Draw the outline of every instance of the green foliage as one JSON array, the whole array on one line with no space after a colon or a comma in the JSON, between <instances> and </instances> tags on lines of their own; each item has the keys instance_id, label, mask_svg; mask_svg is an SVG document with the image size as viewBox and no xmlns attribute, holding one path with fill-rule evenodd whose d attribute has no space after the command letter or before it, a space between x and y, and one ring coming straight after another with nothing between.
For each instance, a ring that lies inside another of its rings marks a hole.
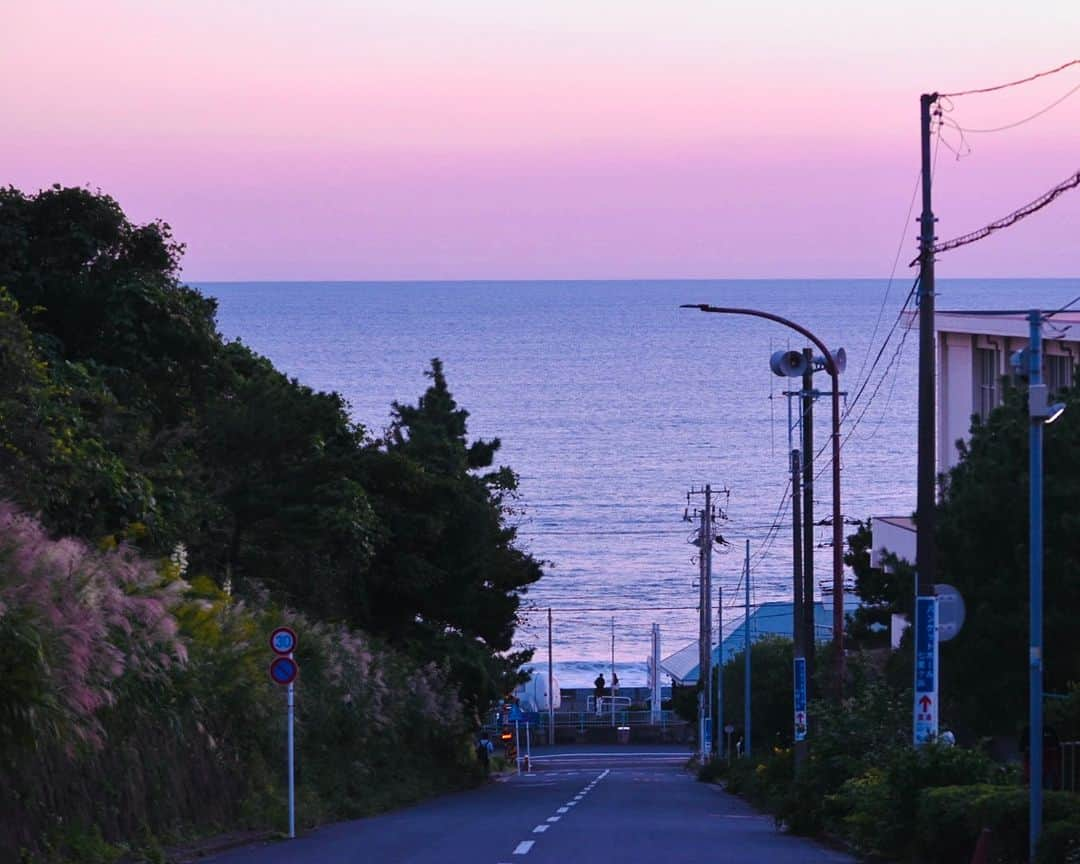
<instances>
[{"instance_id":1,"label":"green foliage","mask_svg":"<svg viewBox=\"0 0 1080 864\"><path fill-rule=\"evenodd\" d=\"M1035 864L1080 864L1080 813L1071 818L1044 824L1043 832L1037 853Z\"/></svg>"},{"instance_id":2,"label":"green foliage","mask_svg":"<svg viewBox=\"0 0 1080 864\"><path fill-rule=\"evenodd\" d=\"M756 749L786 748L790 746L793 733L793 645L790 639L779 637L768 637L751 644L752 681L751 708L753 729L752 746ZM736 737L741 736L745 710L745 651L737 653L723 668L724 722L737 726Z\"/></svg>"},{"instance_id":3,"label":"green foliage","mask_svg":"<svg viewBox=\"0 0 1080 864\"><path fill-rule=\"evenodd\" d=\"M861 853L888 857L908 857L916 834L916 820L921 789L987 782L1003 776L995 764L980 752L960 748L931 745L917 750L909 746L898 746L879 762L867 768L863 773L844 782L831 802L839 813L844 834Z\"/></svg>"},{"instance_id":4,"label":"green foliage","mask_svg":"<svg viewBox=\"0 0 1080 864\"><path fill-rule=\"evenodd\" d=\"M981 784L928 788L921 792L913 842L917 855L928 864L949 864L970 859L981 832L986 827L992 831L991 846L994 864L1015 864L1026 861L1029 835L1029 795L1025 788ZM1050 831L1055 823L1074 823L1080 820L1080 799L1068 793L1046 792L1044 796L1044 817L1048 837L1041 846L1037 860L1062 864L1067 858L1053 857L1055 849L1067 848L1071 839L1069 826Z\"/></svg>"},{"instance_id":5,"label":"green foliage","mask_svg":"<svg viewBox=\"0 0 1080 864\"><path fill-rule=\"evenodd\" d=\"M156 581L177 586L182 568L198 575L168 615L179 624L188 661L148 678L120 670L91 680L95 703L74 725L56 678L64 643L40 604L21 595L0 600L0 630L9 643L4 683L18 689L18 700L0 692L0 780L0 809L18 814L21 842L40 844L46 815L83 837L83 826L98 826L107 844L148 831L154 836L187 827L206 831L228 817L259 825L280 812L280 695L266 680L265 637L271 625L290 618L302 632L301 799L314 817L364 813L472 778L471 750L464 735L477 714L512 685L529 653L510 650L520 598L541 575L540 562L518 549L510 518L518 479L509 468L493 464L500 442L467 439L467 412L455 405L440 360L431 361L430 386L415 406L396 403L387 440L375 441L351 421L342 396L305 388L239 342L226 343L216 329L214 302L179 282L180 247L164 222L137 225L105 194L56 186L34 195L0 188L0 496L39 516L48 535L78 537L104 554L130 555L137 545ZM106 628L89 642L121 651L119 636ZM5 584L68 585L20 572ZM70 730L96 730L72 749ZM166 604L149 581L142 588L155 603ZM92 746L95 734L118 745L104 750Z\"/></svg>"},{"instance_id":6,"label":"green foliage","mask_svg":"<svg viewBox=\"0 0 1080 864\"><path fill-rule=\"evenodd\" d=\"M1016 734L1027 714L1028 564L1028 523L1021 515L1028 499L1028 423L1025 392L1009 388L1003 405L984 423L974 423L970 443L961 446L961 461L948 475L938 516L939 579L956 586L967 601L967 619L961 634L942 646L942 690L963 731L973 735ZM1080 607L1080 511L1080 423L1058 423L1045 428L1044 652L1046 690L1062 692L1070 681L1080 681L1080 646L1075 637L1075 609ZM1075 388L1063 395L1072 412L1080 408L1080 391ZM994 668L993 675L972 675L970 670Z\"/></svg>"}]
</instances>

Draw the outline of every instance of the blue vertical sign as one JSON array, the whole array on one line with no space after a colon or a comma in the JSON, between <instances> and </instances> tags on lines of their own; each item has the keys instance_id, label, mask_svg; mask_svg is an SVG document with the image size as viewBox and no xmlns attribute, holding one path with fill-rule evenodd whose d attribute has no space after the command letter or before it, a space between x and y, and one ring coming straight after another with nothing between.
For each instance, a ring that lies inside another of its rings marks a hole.
<instances>
[{"instance_id":1,"label":"blue vertical sign","mask_svg":"<svg viewBox=\"0 0 1080 864\"><path fill-rule=\"evenodd\" d=\"M914 744L918 746L936 738L938 733L938 599L934 596L918 596L916 600L915 631Z\"/></svg>"},{"instance_id":2,"label":"blue vertical sign","mask_svg":"<svg viewBox=\"0 0 1080 864\"><path fill-rule=\"evenodd\" d=\"M794 738L796 742L805 740L807 736L807 709L806 662L804 657L795 657L794 662Z\"/></svg>"}]
</instances>

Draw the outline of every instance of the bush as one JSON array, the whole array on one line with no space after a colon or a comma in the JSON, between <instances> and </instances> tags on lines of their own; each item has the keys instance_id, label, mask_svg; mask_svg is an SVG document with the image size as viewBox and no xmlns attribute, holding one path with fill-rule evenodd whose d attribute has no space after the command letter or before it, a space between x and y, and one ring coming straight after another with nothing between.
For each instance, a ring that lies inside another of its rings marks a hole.
<instances>
[{"instance_id":1,"label":"bush","mask_svg":"<svg viewBox=\"0 0 1080 864\"><path fill-rule=\"evenodd\" d=\"M1069 819L1045 824L1041 840L1036 857L1036 864L1080 864L1080 816Z\"/></svg>"},{"instance_id":2,"label":"bush","mask_svg":"<svg viewBox=\"0 0 1080 864\"><path fill-rule=\"evenodd\" d=\"M883 760L860 775L845 782L830 803L835 804L837 813L843 813L836 828L862 853L890 857L906 856L910 851L915 833L920 791L926 788L990 782L999 774L998 768L988 757L976 751L938 745L929 745L918 749L908 746L896 747Z\"/></svg>"},{"instance_id":3,"label":"bush","mask_svg":"<svg viewBox=\"0 0 1080 864\"><path fill-rule=\"evenodd\" d=\"M991 828L994 864L1016 864L1027 860L1029 825L1029 791L1025 788L980 784L926 789L921 793L918 805L915 836L915 852L928 864L950 864L969 860L983 828ZM1044 796L1044 818L1048 829L1052 823L1080 822L1080 799L1068 792L1046 792ZM1067 827L1055 830L1048 842L1059 847L1071 841ZM1066 859L1045 856L1050 852L1041 852L1042 860L1059 864Z\"/></svg>"},{"instance_id":4,"label":"bush","mask_svg":"<svg viewBox=\"0 0 1080 864\"><path fill-rule=\"evenodd\" d=\"M706 762L698 768L697 775L697 779L702 782L715 782L725 776L728 771L728 764L726 759L720 758L715 758Z\"/></svg>"}]
</instances>

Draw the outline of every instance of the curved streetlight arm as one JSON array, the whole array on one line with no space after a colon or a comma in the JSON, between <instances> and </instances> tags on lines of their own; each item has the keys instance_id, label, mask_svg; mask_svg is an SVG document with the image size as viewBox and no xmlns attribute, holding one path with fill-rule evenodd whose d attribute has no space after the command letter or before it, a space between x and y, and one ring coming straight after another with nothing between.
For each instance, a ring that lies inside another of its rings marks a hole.
<instances>
[{"instance_id":1,"label":"curved streetlight arm","mask_svg":"<svg viewBox=\"0 0 1080 864\"><path fill-rule=\"evenodd\" d=\"M711 313L750 316L772 321L788 327L806 337L822 352L832 383L831 404L832 412L832 456L833 566L833 642L836 654L836 692L838 700L842 698L846 673L843 640L844 621L843 592L843 522L841 512L840 473L840 440L839 371L832 353L819 338L803 326L781 316L758 310L735 307L722 307L705 304L682 304L680 308L688 308Z\"/></svg>"},{"instance_id":2,"label":"curved streetlight arm","mask_svg":"<svg viewBox=\"0 0 1080 864\"><path fill-rule=\"evenodd\" d=\"M806 328L790 320L775 314L746 308L713 306L709 304L682 304L679 308L690 308L705 312L724 314L743 315L761 318L781 324L800 333L812 342L821 351L826 363L826 370L835 381L838 374L835 360L832 353L822 341Z\"/></svg>"}]
</instances>

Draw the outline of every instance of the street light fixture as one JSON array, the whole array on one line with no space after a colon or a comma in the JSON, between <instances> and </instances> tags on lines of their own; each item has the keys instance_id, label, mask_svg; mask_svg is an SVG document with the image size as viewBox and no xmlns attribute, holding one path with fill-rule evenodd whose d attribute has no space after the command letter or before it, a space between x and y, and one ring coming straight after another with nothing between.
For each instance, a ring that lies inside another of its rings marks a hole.
<instances>
[{"instance_id":1,"label":"street light fixture","mask_svg":"<svg viewBox=\"0 0 1080 864\"><path fill-rule=\"evenodd\" d=\"M837 356L816 336L803 326L781 316L759 310L731 307L719 307L706 304L682 304L681 308L691 308L710 313L749 316L769 320L783 325L799 333L811 341L821 353L825 370L831 378L832 433L831 437L832 465L833 574L833 644L835 649L836 679L836 694L838 701L843 693L845 673L845 661L843 645L844 616L843 599L843 521L841 512L840 473L840 408L839 375L842 370Z\"/></svg>"}]
</instances>

